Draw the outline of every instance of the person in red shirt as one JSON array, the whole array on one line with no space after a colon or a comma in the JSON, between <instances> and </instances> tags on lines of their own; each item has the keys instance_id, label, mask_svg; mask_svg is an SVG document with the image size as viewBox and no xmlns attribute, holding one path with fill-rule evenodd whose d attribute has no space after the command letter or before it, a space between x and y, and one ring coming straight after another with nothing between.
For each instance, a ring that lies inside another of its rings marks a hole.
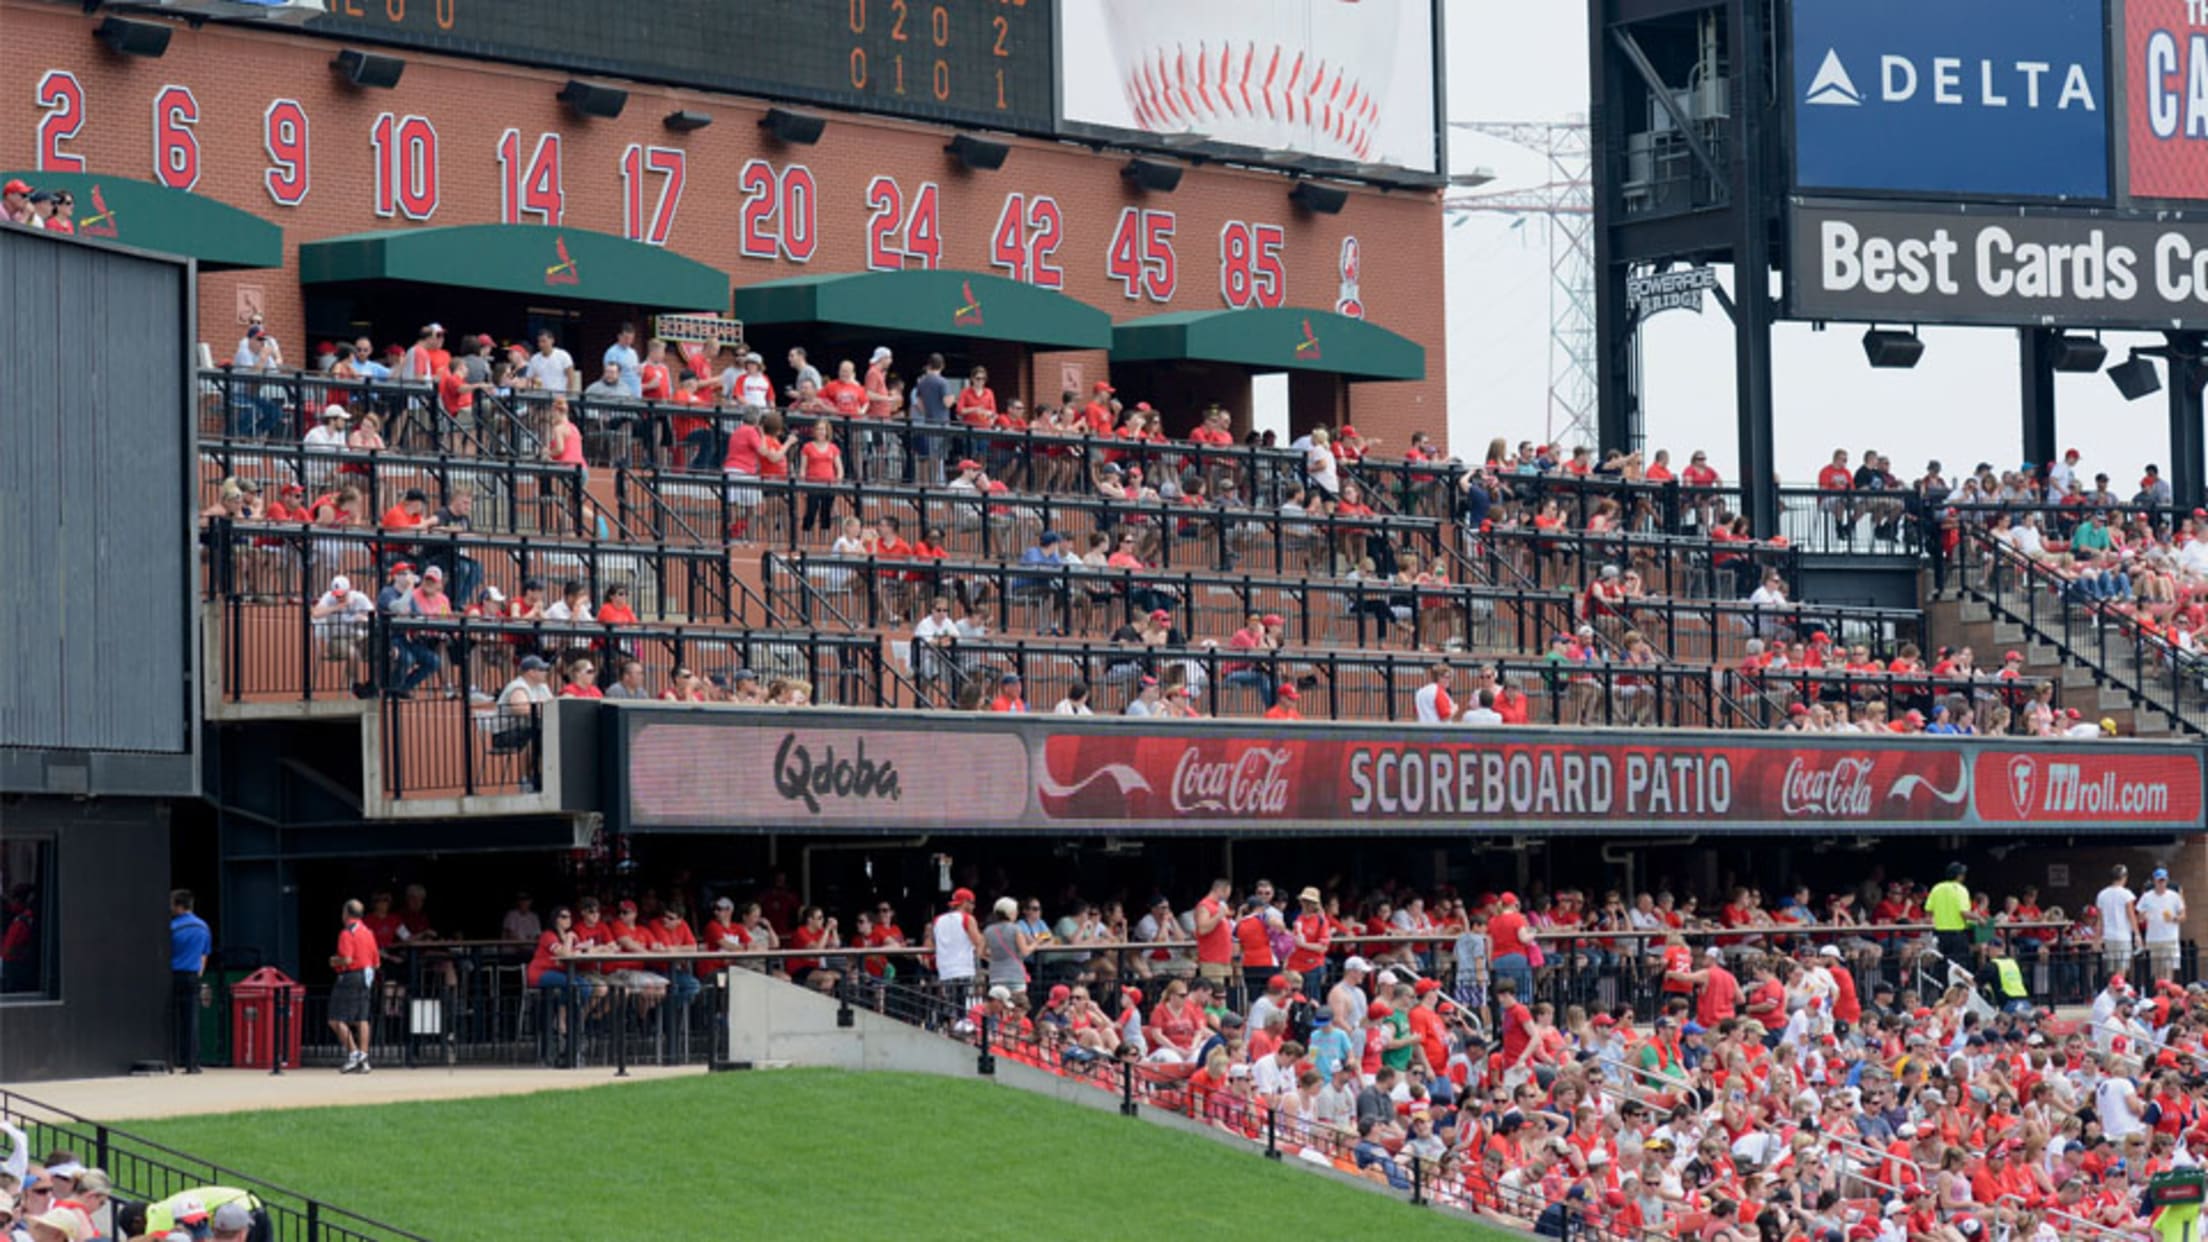
<instances>
[{"instance_id":1,"label":"person in red shirt","mask_svg":"<svg viewBox=\"0 0 2208 1242\"><path fill-rule=\"evenodd\" d=\"M1243 971L1245 1001L1269 989L1280 965L1273 950L1272 931L1282 925L1279 910L1253 898L1248 909L1234 924L1234 934Z\"/></svg>"},{"instance_id":2,"label":"person in red shirt","mask_svg":"<svg viewBox=\"0 0 2208 1242\"><path fill-rule=\"evenodd\" d=\"M439 408L447 418L464 425L472 424L477 391L488 391L492 385L471 383L466 379L466 365L463 359L456 358L451 360L437 381Z\"/></svg>"},{"instance_id":3,"label":"person in red shirt","mask_svg":"<svg viewBox=\"0 0 2208 1242\"><path fill-rule=\"evenodd\" d=\"M1321 892L1315 887L1306 887L1298 895L1299 912L1291 929L1295 945L1286 962L1286 967L1303 977L1307 994L1323 996L1325 963L1332 939L1332 929L1324 910Z\"/></svg>"},{"instance_id":4,"label":"person in red shirt","mask_svg":"<svg viewBox=\"0 0 2208 1242\"><path fill-rule=\"evenodd\" d=\"M834 427L827 419L813 422L811 438L800 447L801 482L819 485L835 484L844 481L845 473L842 450L833 440ZM802 529L809 532L816 528L825 533L835 530L836 491L826 485L806 489L806 505Z\"/></svg>"},{"instance_id":5,"label":"person in red shirt","mask_svg":"<svg viewBox=\"0 0 2208 1242\"><path fill-rule=\"evenodd\" d=\"M1116 419L1115 413L1111 407L1110 399L1116 391L1108 382L1099 379L1092 387L1092 399L1082 411L1088 434L1101 437L1112 436Z\"/></svg>"},{"instance_id":6,"label":"person in red shirt","mask_svg":"<svg viewBox=\"0 0 2208 1242\"><path fill-rule=\"evenodd\" d=\"M1714 1030L1721 1021L1737 1016L1744 997L1738 981L1722 964L1724 950L1713 943L1704 949L1706 964L1702 970L1686 976L1689 982L1698 985L1700 989L1696 1002L1696 1021L1705 1028Z\"/></svg>"},{"instance_id":7,"label":"person in red shirt","mask_svg":"<svg viewBox=\"0 0 2208 1242\"><path fill-rule=\"evenodd\" d=\"M436 518L428 513L428 500L425 492L417 488L404 491L400 503L391 507L381 516L381 524L384 528L394 530L433 530L437 524Z\"/></svg>"},{"instance_id":8,"label":"person in red shirt","mask_svg":"<svg viewBox=\"0 0 2208 1242\"><path fill-rule=\"evenodd\" d=\"M1533 1012L1520 998L1515 978L1498 977L1494 985L1494 1002L1501 1014L1501 1050L1504 1067L1516 1066L1527 1051L1536 1034Z\"/></svg>"},{"instance_id":9,"label":"person in red shirt","mask_svg":"<svg viewBox=\"0 0 2208 1242\"><path fill-rule=\"evenodd\" d=\"M1499 912L1490 919L1491 969L1498 980L1505 978L1516 979L1520 995L1531 994L1534 981L1532 959L1535 942L1529 938L1529 925L1515 893L1505 892L1499 899Z\"/></svg>"},{"instance_id":10,"label":"person in red shirt","mask_svg":"<svg viewBox=\"0 0 2208 1242\"><path fill-rule=\"evenodd\" d=\"M1282 684L1277 691L1275 703L1263 713L1263 718L1271 720L1302 721L1304 717L1299 708L1300 692L1294 684Z\"/></svg>"},{"instance_id":11,"label":"person in red shirt","mask_svg":"<svg viewBox=\"0 0 2208 1242\"><path fill-rule=\"evenodd\" d=\"M1775 1046L1788 1020L1784 985L1775 972L1768 959L1759 960L1752 973L1755 985L1748 995L1747 1014L1762 1025L1766 1033L1766 1046Z\"/></svg>"},{"instance_id":12,"label":"person in red shirt","mask_svg":"<svg viewBox=\"0 0 2208 1242\"><path fill-rule=\"evenodd\" d=\"M569 697L591 699L603 699L603 692L595 682L596 663L586 656L576 658L568 662L564 669L565 682L558 693L560 697Z\"/></svg>"},{"instance_id":13,"label":"person in red shirt","mask_svg":"<svg viewBox=\"0 0 2208 1242\"><path fill-rule=\"evenodd\" d=\"M736 915L735 902L724 895L715 901L713 917L708 921L698 941L702 949L742 952L753 946ZM730 964L718 958L698 961L693 968L698 979L709 978Z\"/></svg>"},{"instance_id":14,"label":"person in red shirt","mask_svg":"<svg viewBox=\"0 0 2208 1242\"><path fill-rule=\"evenodd\" d=\"M282 485L278 497L267 504L263 517L269 521L295 521L304 523L311 520L311 512L305 500L305 488L300 484L295 482Z\"/></svg>"},{"instance_id":15,"label":"person in red shirt","mask_svg":"<svg viewBox=\"0 0 2208 1242\"><path fill-rule=\"evenodd\" d=\"M988 386L988 373L986 367L976 365L972 370L967 383L960 391L956 403L956 416L965 425L978 429L988 429L993 423L998 409L995 395Z\"/></svg>"},{"instance_id":16,"label":"person in red shirt","mask_svg":"<svg viewBox=\"0 0 2208 1242\"><path fill-rule=\"evenodd\" d=\"M604 599L596 612L596 620L608 624L636 624L639 619L630 603L630 592L626 585L617 583L607 586Z\"/></svg>"},{"instance_id":17,"label":"person in red shirt","mask_svg":"<svg viewBox=\"0 0 2208 1242\"><path fill-rule=\"evenodd\" d=\"M1022 680L1018 672L1006 671L1000 676L998 693L990 700L988 711L1001 713L1027 713L1028 707L1022 695Z\"/></svg>"},{"instance_id":18,"label":"person in red shirt","mask_svg":"<svg viewBox=\"0 0 2208 1242\"><path fill-rule=\"evenodd\" d=\"M401 916L392 910L392 895L388 892L377 892L372 895L369 910L364 919L365 924L375 938L379 948L387 948L398 940L403 923Z\"/></svg>"},{"instance_id":19,"label":"person in red shirt","mask_svg":"<svg viewBox=\"0 0 2208 1242\"><path fill-rule=\"evenodd\" d=\"M694 952L700 947L678 903L671 901L663 906L655 923L646 928L651 944L660 951L674 953ZM678 1009L699 993L701 985L696 970L696 963L682 960L672 960L662 964L663 972L669 980L674 1002Z\"/></svg>"},{"instance_id":20,"label":"person in red shirt","mask_svg":"<svg viewBox=\"0 0 2208 1242\"><path fill-rule=\"evenodd\" d=\"M838 365L837 376L822 386L820 394L839 414L848 417L857 417L866 414L868 398L866 387L857 381L855 364L849 360L843 360Z\"/></svg>"},{"instance_id":21,"label":"person in red shirt","mask_svg":"<svg viewBox=\"0 0 2208 1242\"><path fill-rule=\"evenodd\" d=\"M1194 919L1199 977L1211 981L1223 994L1232 978L1235 942L1235 920L1228 903L1232 884L1225 878L1215 878L1206 894L1197 904Z\"/></svg>"},{"instance_id":22,"label":"person in red shirt","mask_svg":"<svg viewBox=\"0 0 2208 1242\"><path fill-rule=\"evenodd\" d=\"M899 947L908 942L896 925L894 907L882 902L872 914L861 910L856 916L853 943L869 947ZM866 977L878 980L895 977L897 968L891 958L876 955L863 958L861 969Z\"/></svg>"},{"instance_id":23,"label":"person in red shirt","mask_svg":"<svg viewBox=\"0 0 2208 1242\"><path fill-rule=\"evenodd\" d=\"M330 963L338 978L330 1000L328 1023L346 1053L341 1073L364 1073L370 1070L367 1053L374 1002L373 982L381 960L380 945L364 921L362 904L356 899L344 903L340 932Z\"/></svg>"},{"instance_id":24,"label":"person in red shirt","mask_svg":"<svg viewBox=\"0 0 2208 1242\"><path fill-rule=\"evenodd\" d=\"M1835 988L1832 1012L1835 1023L1839 1025L1842 1033L1853 1029L1860 1023L1862 1012L1861 1002L1853 974L1845 964L1844 952L1837 946L1828 944L1819 950L1825 968L1833 981Z\"/></svg>"}]
</instances>

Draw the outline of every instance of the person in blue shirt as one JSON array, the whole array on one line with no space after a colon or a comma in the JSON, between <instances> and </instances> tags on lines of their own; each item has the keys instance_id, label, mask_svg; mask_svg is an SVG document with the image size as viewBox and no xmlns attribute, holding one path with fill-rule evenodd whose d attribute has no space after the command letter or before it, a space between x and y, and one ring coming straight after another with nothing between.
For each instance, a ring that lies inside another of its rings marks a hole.
<instances>
[{"instance_id":1,"label":"person in blue shirt","mask_svg":"<svg viewBox=\"0 0 2208 1242\"><path fill-rule=\"evenodd\" d=\"M172 978L172 1014L175 1025L174 1067L187 1074L201 1074L198 1012L202 977L213 945L210 927L194 913L195 897L189 889L177 889L171 894L170 955Z\"/></svg>"},{"instance_id":2,"label":"person in blue shirt","mask_svg":"<svg viewBox=\"0 0 2208 1242\"><path fill-rule=\"evenodd\" d=\"M1329 1014L1322 1011L1314 1016L1308 1051L1314 1067L1324 1080L1331 1081L1339 1068L1351 1058L1355 1050L1347 1032L1333 1025Z\"/></svg>"},{"instance_id":3,"label":"person in blue shirt","mask_svg":"<svg viewBox=\"0 0 2208 1242\"><path fill-rule=\"evenodd\" d=\"M636 330L633 324L623 322L618 332L616 342L607 349L603 357L604 366L618 369L618 384L626 395L633 398L641 396L641 360L634 346Z\"/></svg>"}]
</instances>

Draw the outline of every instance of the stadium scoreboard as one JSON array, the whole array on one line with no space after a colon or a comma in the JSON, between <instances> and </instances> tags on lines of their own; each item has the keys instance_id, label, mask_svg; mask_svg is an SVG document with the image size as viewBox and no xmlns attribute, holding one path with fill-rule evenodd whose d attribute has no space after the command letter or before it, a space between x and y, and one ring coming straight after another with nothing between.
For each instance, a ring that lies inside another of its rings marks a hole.
<instances>
[{"instance_id":1,"label":"stadium scoreboard","mask_svg":"<svg viewBox=\"0 0 2208 1242\"><path fill-rule=\"evenodd\" d=\"M659 0L647 6L604 0L327 0L328 12L307 28L317 35L440 53L472 56L946 122L1028 132L1050 132L1054 123L1054 0Z\"/></svg>"}]
</instances>

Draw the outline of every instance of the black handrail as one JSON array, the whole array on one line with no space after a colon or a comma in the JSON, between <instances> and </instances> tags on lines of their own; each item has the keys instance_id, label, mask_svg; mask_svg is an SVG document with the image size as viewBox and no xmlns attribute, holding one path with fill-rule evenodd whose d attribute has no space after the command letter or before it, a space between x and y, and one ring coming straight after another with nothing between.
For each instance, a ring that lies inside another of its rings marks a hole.
<instances>
[{"instance_id":1,"label":"black handrail","mask_svg":"<svg viewBox=\"0 0 2208 1242\"><path fill-rule=\"evenodd\" d=\"M317 1242L428 1242L427 1238L127 1131L30 1098L12 1090L0 1089L0 1115L26 1132L34 1150L70 1149L109 1174L117 1197L155 1202L196 1187L220 1185L248 1191L269 1217L275 1237Z\"/></svg>"}]
</instances>

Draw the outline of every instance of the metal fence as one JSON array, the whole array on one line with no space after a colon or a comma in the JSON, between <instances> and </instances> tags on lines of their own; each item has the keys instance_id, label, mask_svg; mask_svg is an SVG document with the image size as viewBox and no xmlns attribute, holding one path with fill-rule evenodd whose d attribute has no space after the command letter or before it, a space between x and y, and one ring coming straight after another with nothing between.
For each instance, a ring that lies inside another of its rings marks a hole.
<instances>
[{"instance_id":1,"label":"metal fence","mask_svg":"<svg viewBox=\"0 0 2208 1242\"><path fill-rule=\"evenodd\" d=\"M2128 694L2135 707L2150 707L2165 717L2173 729L2196 734L2208 732L2208 658L2180 647L2163 624L2179 605L2173 599L2159 612L2154 604L2105 596L2091 583L2017 551L1981 527L1966 529L1951 560L1961 590L1987 605L1997 619L2022 626L2033 640L2054 647L2061 658L2087 664L2098 682Z\"/></svg>"},{"instance_id":2,"label":"metal fence","mask_svg":"<svg viewBox=\"0 0 2208 1242\"><path fill-rule=\"evenodd\" d=\"M372 525L409 490L420 489L433 506L444 506L465 492L472 507L467 518L472 530L488 533L572 538L597 536L597 508L588 495L584 475L570 466L505 457L311 449L300 443L227 439L200 442L201 506L207 509L218 505L224 481L256 483L264 502L281 499L287 486L299 488L295 505L309 505L326 495L336 501L349 486L359 492L365 523Z\"/></svg>"},{"instance_id":3,"label":"metal fence","mask_svg":"<svg viewBox=\"0 0 2208 1242\"><path fill-rule=\"evenodd\" d=\"M0 1116L24 1131L34 1152L69 1149L87 1165L107 1172L117 1199L155 1203L189 1190L218 1185L247 1191L257 1201L266 1224L250 1235L263 1242L428 1242L425 1237L251 1176L236 1169L27 1097L11 1090L0 1089Z\"/></svg>"}]
</instances>

